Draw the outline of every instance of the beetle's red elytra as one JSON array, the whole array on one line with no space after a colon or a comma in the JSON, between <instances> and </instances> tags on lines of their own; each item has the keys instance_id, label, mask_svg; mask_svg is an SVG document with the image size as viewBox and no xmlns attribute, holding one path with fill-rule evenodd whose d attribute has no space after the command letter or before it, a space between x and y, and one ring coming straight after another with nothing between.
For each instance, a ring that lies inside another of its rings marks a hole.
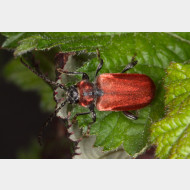
<instances>
[{"instance_id":1,"label":"beetle's red elytra","mask_svg":"<svg viewBox=\"0 0 190 190\"><path fill-rule=\"evenodd\" d=\"M70 75L74 75L81 74L83 79L75 85L73 85L68 88L65 87L64 84L57 83L48 79L48 78L43 75L38 73L34 70L21 59L21 62L33 72L44 80L50 84L58 87L62 89L66 92L66 100L62 103L60 107L56 109L54 113L49 117L48 122L44 125L42 129L47 126L48 123L66 103L73 104L78 104L84 107L90 108L88 112L78 113L74 116L73 120L76 120L77 117L81 115L92 114L92 122L89 124L93 124L96 120L95 106L99 111L122 111L127 118L135 120L138 118L132 113L128 111L133 110L137 110L142 108L150 104L154 97L155 93L155 85L151 78L146 75L142 74L129 74L123 73L134 67L138 63L134 56L129 64L125 67L121 73L106 73L98 75L98 73L101 69L103 65L103 61L100 57L99 49L97 52L98 58L100 62L98 66L95 74L96 78L92 84L89 80L89 76L85 73L81 72L69 72L62 69L57 69L58 72Z\"/></svg>"},{"instance_id":2,"label":"beetle's red elytra","mask_svg":"<svg viewBox=\"0 0 190 190\"><path fill-rule=\"evenodd\" d=\"M122 111L135 110L140 109L148 105L153 100L155 92L155 86L153 82L148 76L141 74L120 74L116 73L112 74L112 73L109 74L105 73L107 74L102 74L97 77L96 83L97 87L103 92L103 95L98 97L97 99L96 106L99 111Z\"/></svg>"}]
</instances>

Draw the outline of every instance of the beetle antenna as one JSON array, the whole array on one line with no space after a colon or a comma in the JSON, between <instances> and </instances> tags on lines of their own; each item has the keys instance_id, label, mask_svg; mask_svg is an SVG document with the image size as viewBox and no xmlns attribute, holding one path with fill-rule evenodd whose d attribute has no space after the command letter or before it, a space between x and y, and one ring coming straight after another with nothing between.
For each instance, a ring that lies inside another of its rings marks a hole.
<instances>
[{"instance_id":1,"label":"beetle antenna","mask_svg":"<svg viewBox=\"0 0 190 190\"><path fill-rule=\"evenodd\" d=\"M96 70L96 72L95 76L97 76L103 65L103 59L101 59L100 54L100 52L98 48L97 47L96 51L99 62L99 64Z\"/></svg>"},{"instance_id":2,"label":"beetle antenna","mask_svg":"<svg viewBox=\"0 0 190 190\"><path fill-rule=\"evenodd\" d=\"M136 53L132 58L130 63L125 67L121 73L123 73L133 68L138 62L136 59Z\"/></svg>"},{"instance_id":3,"label":"beetle antenna","mask_svg":"<svg viewBox=\"0 0 190 190\"><path fill-rule=\"evenodd\" d=\"M60 110L64 107L67 102L67 100L66 100L59 106L61 107L59 107L49 116L47 120L41 128L39 133L38 140L39 144L42 145L43 143L42 144L43 140L43 136L44 130L53 119Z\"/></svg>"},{"instance_id":4,"label":"beetle antenna","mask_svg":"<svg viewBox=\"0 0 190 190\"><path fill-rule=\"evenodd\" d=\"M50 80L51 79L49 79L44 75L39 73L32 68L27 64L24 62L22 58L20 58L21 63L25 66L35 74L39 77L41 78L48 83L48 84L53 85L57 87L59 87L64 90L66 91L67 89L64 85L60 84Z\"/></svg>"}]
</instances>

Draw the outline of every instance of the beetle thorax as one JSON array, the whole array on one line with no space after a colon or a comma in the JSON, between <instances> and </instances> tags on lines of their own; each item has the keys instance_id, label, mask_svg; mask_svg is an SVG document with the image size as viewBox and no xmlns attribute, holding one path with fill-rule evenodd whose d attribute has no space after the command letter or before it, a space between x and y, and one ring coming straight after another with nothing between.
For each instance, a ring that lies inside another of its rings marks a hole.
<instances>
[{"instance_id":1,"label":"beetle thorax","mask_svg":"<svg viewBox=\"0 0 190 190\"><path fill-rule=\"evenodd\" d=\"M85 107L89 106L90 105L94 102L94 87L93 83L91 83L85 80L81 81L78 83L77 84L79 94L80 98L79 100L79 104Z\"/></svg>"}]
</instances>

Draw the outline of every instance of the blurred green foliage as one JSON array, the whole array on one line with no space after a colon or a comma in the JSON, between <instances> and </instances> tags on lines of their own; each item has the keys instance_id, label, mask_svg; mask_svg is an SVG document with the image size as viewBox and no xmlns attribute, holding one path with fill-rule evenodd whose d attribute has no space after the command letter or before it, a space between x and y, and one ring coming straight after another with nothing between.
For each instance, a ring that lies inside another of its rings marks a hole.
<instances>
[{"instance_id":1,"label":"blurred green foliage","mask_svg":"<svg viewBox=\"0 0 190 190\"><path fill-rule=\"evenodd\" d=\"M165 117L160 121L153 124L151 128L151 136L152 140L157 146L156 155L161 158L190 158L190 64L171 63L167 70L167 75L165 79L165 85L166 91L165 104L167 109L167 113Z\"/></svg>"}]
</instances>

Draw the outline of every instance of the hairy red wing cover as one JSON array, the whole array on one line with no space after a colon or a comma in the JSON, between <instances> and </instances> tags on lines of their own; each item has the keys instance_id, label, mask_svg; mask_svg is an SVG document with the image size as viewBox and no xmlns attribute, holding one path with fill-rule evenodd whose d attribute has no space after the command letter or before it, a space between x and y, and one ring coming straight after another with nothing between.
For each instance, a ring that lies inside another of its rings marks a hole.
<instances>
[{"instance_id":1,"label":"hairy red wing cover","mask_svg":"<svg viewBox=\"0 0 190 190\"><path fill-rule=\"evenodd\" d=\"M153 82L148 76L141 74L130 74L110 73L106 73L98 76L96 83L97 87L102 90L104 94L103 95L98 97L96 102L96 106L99 111L119 111L136 110L144 107L148 105L152 100L154 96L155 92L155 86Z\"/></svg>"}]
</instances>

